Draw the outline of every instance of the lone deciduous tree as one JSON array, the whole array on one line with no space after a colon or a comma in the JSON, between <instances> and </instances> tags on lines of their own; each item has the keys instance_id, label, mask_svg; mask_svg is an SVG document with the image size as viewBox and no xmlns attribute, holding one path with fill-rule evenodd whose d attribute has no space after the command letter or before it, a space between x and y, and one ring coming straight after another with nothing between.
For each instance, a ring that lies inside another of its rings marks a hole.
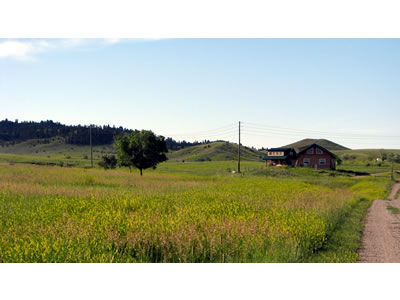
<instances>
[{"instance_id":1,"label":"lone deciduous tree","mask_svg":"<svg viewBox=\"0 0 400 300\"><path fill-rule=\"evenodd\" d=\"M168 160L165 153L168 152L164 136L156 136L152 131L144 130L140 131L136 130L127 135L119 136L115 137L115 148L117 153L118 161L120 166L126 166L130 169L134 167L140 170L141 177L144 169L151 168L155 169L158 163Z\"/></svg>"}]
</instances>

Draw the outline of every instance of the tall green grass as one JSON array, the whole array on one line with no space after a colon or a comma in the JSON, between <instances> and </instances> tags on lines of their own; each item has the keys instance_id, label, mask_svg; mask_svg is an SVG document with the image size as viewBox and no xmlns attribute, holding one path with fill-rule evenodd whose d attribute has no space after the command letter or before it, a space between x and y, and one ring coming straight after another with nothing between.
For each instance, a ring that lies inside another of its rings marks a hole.
<instances>
[{"instance_id":1,"label":"tall green grass","mask_svg":"<svg viewBox=\"0 0 400 300\"><path fill-rule=\"evenodd\" d=\"M186 168L187 164L166 164L155 171L146 172L143 177L125 170L110 171L23 165L0 165L0 262L308 262L320 257L319 261L331 262L335 261L352 262L357 259L356 248L345 243L336 252L331 246L345 239L337 232L344 231L346 236L360 233L353 227L344 227L346 217L352 214L358 206L374 199L385 197L388 191L389 178L357 179L346 177L333 177L305 170L301 176L262 176L255 174L239 175L226 171L225 175L208 175L210 171L230 166L224 163L198 163L192 173Z\"/></svg>"}]
</instances>

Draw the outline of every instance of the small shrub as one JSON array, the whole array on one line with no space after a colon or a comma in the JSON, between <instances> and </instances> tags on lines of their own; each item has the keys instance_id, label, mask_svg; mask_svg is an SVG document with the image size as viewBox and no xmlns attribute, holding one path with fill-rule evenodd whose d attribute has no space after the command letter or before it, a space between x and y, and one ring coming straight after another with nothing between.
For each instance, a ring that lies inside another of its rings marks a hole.
<instances>
[{"instance_id":1,"label":"small shrub","mask_svg":"<svg viewBox=\"0 0 400 300\"><path fill-rule=\"evenodd\" d=\"M387 208L390 212L391 211L392 214L400 214L400 208L395 207L391 206L387 206Z\"/></svg>"},{"instance_id":2,"label":"small shrub","mask_svg":"<svg viewBox=\"0 0 400 300\"><path fill-rule=\"evenodd\" d=\"M86 185L93 185L95 183L95 179L91 176L87 176L83 178L83 184Z\"/></svg>"},{"instance_id":3,"label":"small shrub","mask_svg":"<svg viewBox=\"0 0 400 300\"><path fill-rule=\"evenodd\" d=\"M115 169L117 164L117 160L115 156L116 155L103 155L101 158L100 163L99 161L98 165L106 170L107 169Z\"/></svg>"},{"instance_id":4,"label":"small shrub","mask_svg":"<svg viewBox=\"0 0 400 300\"><path fill-rule=\"evenodd\" d=\"M355 160L356 158L357 157L353 154L350 154L352 155L346 153L346 155L345 153L342 157L343 160Z\"/></svg>"},{"instance_id":5,"label":"small shrub","mask_svg":"<svg viewBox=\"0 0 400 300\"><path fill-rule=\"evenodd\" d=\"M199 158L195 161L202 162L207 161L211 161L211 158L209 157L201 157Z\"/></svg>"},{"instance_id":6,"label":"small shrub","mask_svg":"<svg viewBox=\"0 0 400 300\"><path fill-rule=\"evenodd\" d=\"M381 155L381 160L383 161L387 160L388 156L387 154L382 152Z\"/></svg>"}]
</instances>

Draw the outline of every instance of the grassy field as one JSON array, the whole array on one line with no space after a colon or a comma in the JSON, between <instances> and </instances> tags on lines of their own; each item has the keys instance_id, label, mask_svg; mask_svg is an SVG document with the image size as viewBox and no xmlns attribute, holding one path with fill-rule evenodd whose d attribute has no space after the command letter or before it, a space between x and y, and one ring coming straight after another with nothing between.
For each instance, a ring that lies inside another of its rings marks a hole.
<instances>
[{"instance_id":1,"label":"grassy field","mask_svg":"<svg viewBox=\"0 0 400 300\"><path fill-rule=\"evenodd\" d=\"M55 139L49 145L32 141L1 149L0 162L0 262L353 262L357 260L363 219L372 200L386 198L391 184L390 177L391 163L375 161L374 156L379 157L381 150L356 150L334 151L341 157L346 154L350 156L334 171L279 167L265 169L264 163L259 160L259 153L245 148L241 168L242 174L237 174L236 147L223 143L197 146L170 153L168 162L160 164L156 170L145 170L142 179L135 171L130 173L125 169L109 171L87 168L90 164L88 157L89 147L64 145L63 141ZM97 146L94 153L95 166L100 155L113 151L111 147ZM379 175L365 178L353 178L358 172ZM400 165L395 163L395 169L400 170Z\"/></svg>"},{"instance_id":2,"label":"grassy field","mask_svg":"<svg viewBox=\"0 0 400 300\"><path fill-rule=\"evenodd\" d=\"M373 174L387 172L391 171L391 163L387 161L377 161L376 158L380 158L381 153L385 153L387 154L391 153L400 154L400 150L396 149L394 150L384 149L386 150L374 149L363 149L359 150L350 150L332 151L337 155L343 159L342 165L338 166L338 170L350 170L360 172L365 172ZM394 167L396 170L400 170L400 164L396 163L395 162ZM345 155L347 155L347 159L344 159Z\"/></svg>"},{"instance_id":3,"label":"grassy field","mask_svg":"<svg viewBox=\"0 0 400 300\"><path fill-rule=\"evenodd\" d=\"M391 183L388 176L363 178L352 178L336 172L283 168L272 168L265 170L260 162L243 162L244 174L233 174L232 170L236 168L236 162L220 162L162 163L157 170L146 171L143 177L123 169L110 171L92 169L1 163L0 169L0 262L353 262L357 260L363 217L372 199L386 198Z\"/></svg>"}]
</instances>

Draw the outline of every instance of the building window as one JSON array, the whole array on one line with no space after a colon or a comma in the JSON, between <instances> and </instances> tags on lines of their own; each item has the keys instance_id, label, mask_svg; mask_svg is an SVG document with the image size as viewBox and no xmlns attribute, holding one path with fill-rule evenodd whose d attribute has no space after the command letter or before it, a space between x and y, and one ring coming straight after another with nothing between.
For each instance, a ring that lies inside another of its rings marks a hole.
<instances>
[{"instance_id":1,"label":"building window","mask_svg":"<svg viewBox=\"0 0 400 300\"><path fill-rule=\"evenodd\" d=\"M315 149L311 148L307 150L307 154L314 154L314 150Z\"/></svg>"},{"instance_id":2,"label":"building window","mask_svg":"<svg viewBox=\"0 0 400 300\"><path fill-rule=\"evenodd\" d=\"M323 154L323 152L320 148L316 148L316 154Z\"/></svg>"},{"instance_id":3,"label":"building window","mask_svg":"<svg viewBox=\"0 0 400 300\"><path fill-rule=\"evenodd\" d=\"M303 161L304 164L310 164L310 158L304 158Z\"/></svg>"},{"instance_id":4,"label":"building window","mask_svg":"<svg viewBox=\"0 0 400 300\"><path fill-rule=\"evenodd\" d=\"M326 165L326 159L320 159L319 162L320 165Z\"/></svg>"}]
</instances>

